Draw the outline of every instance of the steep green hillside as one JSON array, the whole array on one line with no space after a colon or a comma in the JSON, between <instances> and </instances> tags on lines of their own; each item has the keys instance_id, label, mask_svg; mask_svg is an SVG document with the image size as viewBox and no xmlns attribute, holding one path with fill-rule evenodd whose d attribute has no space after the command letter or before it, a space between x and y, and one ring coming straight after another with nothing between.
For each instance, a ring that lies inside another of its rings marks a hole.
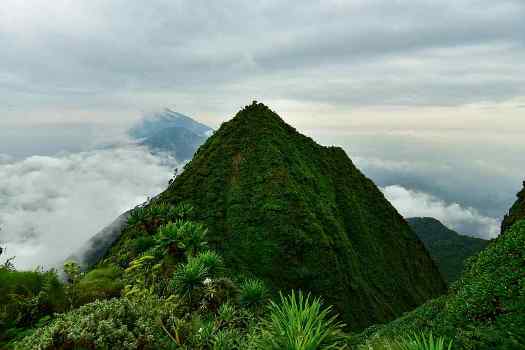
<instances>
[{"instance_id":1,"label":"steep green hillside","mask_svg":"<svg viewBox=\"0 0 525 350\"><path fill-rule=\"evenodd\" d=\"M441 272L449 283L456 281L460 277L463 270L466 259L478 253L486 247L489 242L485 240L461 235L454 231L448 228L436 219L428 217L419 217L417 218L409 218L406 220L422 241L432 257L437 264Z\"/></svg>"},{"instance_id":2,"label":"steep green hillside","mask_svg":"<svg viewBox=\"0 0 525 350\"><path fill-rule=\"evenodd\" d=\"M508 229L516 222L519 220L525 219L525 180L523 183L523 188L517 195L518 198L514 204L509 211L509 212L504 218L502 222L501 233L504 233Z\"/></svg>"},{"instance_id":3,"label":"steep green hillside","mask_svg":"<svg viewBox=\"0 0 525 350\"><path fill-rule=\"evenodd\" d=\"M309 138L300 134L264 105L255 103L241 110L231 121L224 124L198 151L183 173L154 201L174 204L187 203L195 207L193 220L204 222L209 229L208 243L223 256L227 266L236 273L263 279L274 290L304 289L323 297L328 304L333 304L346 323L353 329L360 329L373 323L387 321L445 291L445 285L437 268L422 244L406 223L371 181L361 174L342 149L334 147L322 147ZM129 228L112 248L106 257L125 266L135 255L137 232Z\"/></svg>"},{"instance_id":4,"label":"steep green hillside","mask_svg":"<svg viewBox=\"0 0 525 350\"><path fill-rule=\"evenodd\" d=\"M525 342L525 220L521 220L499 237L477 256L468 261L467 266L460 280L455 284L447 295L428 302L415 310L383 327L374 327L369 329L364 336L365 341L360 343L372 345L379 343L386 339L392 339L414 331L433 332L434 335L447 337L454 340L455 349L491 350L496 349L523 349ZM354 342L359 342L359 337L354 337Z\"/></svg>"}]
</instances>

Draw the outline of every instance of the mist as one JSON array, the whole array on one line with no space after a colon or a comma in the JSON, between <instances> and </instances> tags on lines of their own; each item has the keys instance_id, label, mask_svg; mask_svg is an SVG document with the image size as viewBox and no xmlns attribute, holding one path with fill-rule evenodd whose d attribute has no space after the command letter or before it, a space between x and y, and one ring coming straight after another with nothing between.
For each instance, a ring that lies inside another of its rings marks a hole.
<instances>
[{"instance_id":1,"label":"mist","mask_svg":"<svg viewBox=\"0 0 525 350\"><path fill-rule=\"evenodd\" d=\"M116 217L165 189L176 165L175 160L153 156L147 149L132 145L117 148L103 149L51 156L33 156L20 160L10 160L6 156L0 168L0 244L7 248L3 258L15 256L15 266L20 269L31 269L37 266L50 267L60 264L65 257L77 250L93 235L113 221Z\"/></svg>"}]
</instances>

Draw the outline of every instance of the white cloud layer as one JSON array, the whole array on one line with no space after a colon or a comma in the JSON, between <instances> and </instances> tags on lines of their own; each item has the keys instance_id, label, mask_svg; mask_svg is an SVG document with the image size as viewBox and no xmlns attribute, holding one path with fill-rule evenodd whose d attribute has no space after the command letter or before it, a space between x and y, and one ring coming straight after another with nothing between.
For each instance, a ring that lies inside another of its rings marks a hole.
<instances>
[{"instance_id":1,"label":"white cloud layer","mask_svg":"<svg viewBox=\"0 0 525 350\"><path fill-rule=\"evenodd\" d=\"M99 150L52 157L35 156L14 162L0 162L0 239L2 246L8 246L6 256L16 256L15 264L18 268L25 269L33 268L38 265L53 266L81 246L84 242L123 212L146 200L148 196L154 196L166 188L174 167L173 163L153 156L144 148L129 146L122 148Z\"/></svg>"},{"instance_id":2,"label":"white cloud layer","mask_svg":"<svg viewBox=\"0 0 525 350\"><path fill-rule=\"evenodd\" d=\"M438 198L423 192L413 191L397 185L382 187L383 194L404 217L432 217L437 219L449 227L463 234L470 234L476 233L482 238L486 239L495 238L499 233L500 226L497 219L481 215L476 209L462 206L456 203L446 203Z\"/></svg>"}]
</instances>

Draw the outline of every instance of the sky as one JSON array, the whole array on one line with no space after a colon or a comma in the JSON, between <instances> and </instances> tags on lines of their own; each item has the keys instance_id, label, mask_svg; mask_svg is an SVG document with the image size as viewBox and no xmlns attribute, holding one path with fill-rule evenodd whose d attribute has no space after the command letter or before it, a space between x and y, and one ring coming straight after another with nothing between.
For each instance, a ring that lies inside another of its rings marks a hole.
<instances>
[{"instance_id":1,"label":"sky","mask_svg":"<svg viewBox=\"0 0 525 350\"><path fill-rule=\"evenodd\" d=\"M525 2L521 0L480 0L410 1L406 0L246 1L107 0L5 1L0 1L0 220L0 237L27 237L28 226L46 237L46 244L36 244L30 249L62 250L55 242L78 226L69 242L76 246L123 211L161 190L172 173L171 165L137 147L107 150L99 146L122 137L123 131L147 112L167 107L190 116L216 129L252 100L264 102L296 128L324 144L342 146L361 170L381 187L385 195L404 216L434 216L460 232L486 238L496 237L501 217L509 207L524 178L525 125ZM48 210L49 223L34 207L37 203ZM30 256L27 247L17 248L10 250ZM26 259L28 267L41 255L37 253ZM86 215L96 219L88 225L83 219ZM97 165L86 169L85 162Z\"/></svg>"}]
</instances>

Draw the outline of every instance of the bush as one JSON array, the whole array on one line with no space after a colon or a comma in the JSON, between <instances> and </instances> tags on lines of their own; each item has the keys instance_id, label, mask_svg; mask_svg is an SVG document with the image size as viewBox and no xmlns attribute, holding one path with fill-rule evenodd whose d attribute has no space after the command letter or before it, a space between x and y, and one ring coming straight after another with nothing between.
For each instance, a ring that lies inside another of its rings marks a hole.
<instances>
[{"instance_id":1,"label":"bush","mask_svg":"<svg viewBox=\"0 0 525 350\"><path fill-rule=\"evenodd\" d=\"M263 332L259 342L259 347L263 349L300 350L313 350L340 349L345 347L344 338L342 332L343 324L339 323L336 315L330 317L331 307L323 309L320 299L305 295L301 292L296 293L292 291L292 294L286 297L281 294L281 300L279 305L272 301L269 308L270 314L269 318L263 322Z\"/></svg>"},{"instance_id":2,"label":"bush","mask_svg":"<svg viewBox=\"0 0 525 350\"><path fill-rule=\"evenodd\" d=\"M194 299L195 292L204 285L204 282L208 275L208 272L206 268L199 260L191 259L185 264L180 264L177 268L173 276L172 282L171 284L174 291L178 294L188 299L191 305Z\"/></svg>"},{"instance_id":3,"label":"bush","mask_svg":"<svg viewBox=\"0 0 525 350\"><path fill-rule=\"evenodd\" d=\"M268 289L265 284L260 280L254 279L250 279L245 281L241 284L240 298L240 302L242 306L253 308L257 308L263 305L267 301L268 295Z\"/></svg>"},{"instance_id":4,"label":"bush","mask_svg":"<svg viewBox=\"0 0 525 350\"><path fill-rule=\"evenodd\" d=\"M60 282L55 271L42 272L38 271L30 272L21 272L4 269L0 271L0 348L2 342L24 335L28 328L37 324L39 320L57 312L62 312L66 309L67 303L63 285Z\"/></svg>"},{"instance_id":5,"label":"bush","mask_svg":"<svg viewBox=\"0 0 525 350\"><path fill-rule=\"evenodd\" d=\"M96 300L107 299L120 296L122 290L124 286L122 280L122 270L115 266L108 266L104 267L101 267L91 271L84 276L78 283L75 288L77 289L77 296L76 305L79 306Z\"/></svg>"},{"instance_id":6,"label":"bush","mask_svg":"<svg viewBox=\"0 0 525 350\"><path fill-rule=\"evenodd\" d=\"M131 302L127 298L99 301L83 306L78 309L57 317L49 326L36 330L34 334L17 343L15 349L104 349L150 349L167 348L170 342L163 333L156 321L159 313L159 304L157 300L151 299L145 299L138 303Z\"/></svg>"},{"instance_id":7,"label":"bush","mask_svg":"<svg viewBox=\"0 0 525 350\"><path fill-rule=\"evenodd\" d=\"M210 277L218 277L223 273L224 269L224 264L222 259L220 255L213 251L208 251L203 252L198 254L196 257L192 258L192 260L195 260L197 264L200 264L205 267Z\"/></svg>"},{"instance_id":8,"label":"bush","mask_svg":"<svg viewBox=\"0 0 525 350\"><path fill-rule=\"evenodd\" d=\"M434 337L431 332L427 335L423 334L419 335L415 334L411 336L409 336L405 339L398 342L398 346L399 350L452 350L452 341L446 342L444 337Z\"/></svg>"}]
</instances>

